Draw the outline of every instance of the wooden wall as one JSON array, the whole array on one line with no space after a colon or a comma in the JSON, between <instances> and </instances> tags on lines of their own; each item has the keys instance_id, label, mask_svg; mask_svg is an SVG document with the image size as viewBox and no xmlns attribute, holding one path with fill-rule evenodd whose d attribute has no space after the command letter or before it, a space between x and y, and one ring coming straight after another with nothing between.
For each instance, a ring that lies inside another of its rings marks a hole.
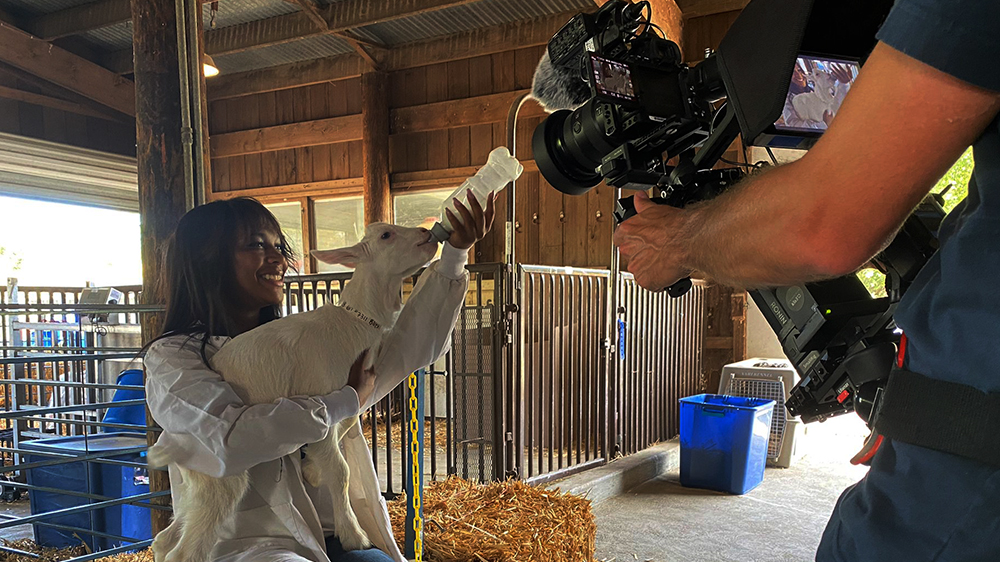
<instances>
[{"instance_id":1,"label":"wooden wall","mask_svg":"<svg viewBox=\"0 0 1000 562\"><path fill-rule=\"evenodd\" d=\"M208 108L213 153L212 166L214 197L249 194L265 201L302 200L304 212L308 212L308 198L361 194L362 152L353 120L360 115L360 78L355 78L213 101ZM394 130L388 142L392 193L455 187L485 162L491 149L507 144L506 114L515 95L530 88L534 70L545 47L537 46L397 71L389 75L389 102ZM532 264L610 267L612 190L602 186L581 197L564 196L541 180L533 163L530 146L531 134L544 115L535 103L528 102L517 125L517 155L527 169L517 184L515 245L519 261ZM476 261L502 261L506 203L503 197L498 206L497 226L489 239L477 246ZM320 142L325 138L351 138L337 142L275 149L272 142L260 142L260 137L281 130L300 138L312 136L317 140L289 140L281 146ZM284 126L259 135L254 130ZM484 100L490 100L488 110L478 111ZM329 127L343 127L330 135Z\"/></svg>"},{"instance_id":2,"label":"wooden wall","mask_svg":"<svg viewBox=\"0 0 1000 562\"><path fill-rule=\"evenodd\" d=\"M0 93L0 132L18 135L91 149L131 156L135 156L135 124L124 119L115 121L98 115L98 112L71 102L65 102L65 106L76 107L75 112L9 98L10 93ZM0 89L11 89L38 95L52 103L60 103L34 83L0 70Z\"/></svg>"}]
</instances>

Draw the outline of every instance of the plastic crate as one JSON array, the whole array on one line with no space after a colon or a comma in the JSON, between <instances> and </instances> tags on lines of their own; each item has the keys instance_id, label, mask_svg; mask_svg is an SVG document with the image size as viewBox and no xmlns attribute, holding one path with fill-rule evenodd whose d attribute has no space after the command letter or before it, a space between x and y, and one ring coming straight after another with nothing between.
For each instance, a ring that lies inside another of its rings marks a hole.
<instances>
[{"instance_id":1,"label":"plastic crate","mask_svg":"<svg viewBox=\"0 0 1000 562\"><path fill-rule=\"evenodd\" d=\"M138 426L135 430L130 430L118 428L101 428L100 432L115 433L134 431L145 435L145 427L146 421L144 404L123 407L109 408L101 421L108 423L126 424ZM143 386L143 371L139 369L128 369L120 373L116 381L116 385L128 385ZM111 401L115 402L145 398L144 390L116 389Z\"/></svg>"},{"instance_id":2,"label":"plastic crate","mask_svg":"<svg viewBox=\"0 0 1000 562\"><path fill-rule=\"evenodd\" d=\"M805 434L805 429L797 417L791 416L784 404L788 399L791 391L799 380L799 375L788 360L777 358L753 358L723 366L718 393L725 395L761 398L774 400L776 404L772 418L770 439L768 445L768 465L787 468L802 455L804 448L800 446Z\"/></svg>"},{"instance_id":3,"label":"plastic crate","mask_svg":"<svg viewBox=\"0 0 1000 562\"><path fill-rule=\"evenodd\" d=\"M146 468L140 468L81 461L27 469L27 484L77 492L84 492L114 499L145 493L149 490ZM150 510L140 506L119 505L45 520L48 522L142 540L152 538ZM146 437L130 433L106 433L94 435L41 439L22 443L21 447L27 450L80 456L99 452L108 454L105 458L140 463L144 457L139 453L115 454L115 451L146 446ZM122 545L123 541L55 528L40 524L33 524L35 540L41 546L60 548L78 545L83 541L93 550L102 550ZM29 495L32 515L89 504L89 499L70 495L32 490ZM53 457L24 453L24 463L52 460Z\"/></svg>"},{"instance_id":4,"label":"plastic crate","mask_svg":"<svg viewBox=\"0 0 1000 562\"><path fill-rule=\"evenodd\" d=\"M771 400L710 394L701 394L680 399L680 481L683 486L710 489L736 494L744 494L759 485L763 478L771 420L775 402Z\"/></svg>"}]
</instances>

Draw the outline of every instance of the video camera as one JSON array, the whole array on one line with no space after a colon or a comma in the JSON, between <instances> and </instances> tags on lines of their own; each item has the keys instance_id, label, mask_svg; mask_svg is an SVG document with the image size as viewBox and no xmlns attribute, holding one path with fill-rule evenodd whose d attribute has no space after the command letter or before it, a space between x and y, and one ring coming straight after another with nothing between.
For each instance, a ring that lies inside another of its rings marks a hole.
<instances>
[{"instance_id":1,"label":"video camera","mask_svg":"<svg viewBox=\"0 0 1000 562\"><path fill-rule=\"evenodd\" d=\"M593 13L576 15L553 36L536 72L533 94L547 109L557 109L536 128L532 140L534 157L545 180L562 192L578 196L600 183L623 189L653 189L659 196L653 201L678 207L717 196L756 166L746 162L716 170L725 152L740 135L744 145L807 149L822 135L875 43L875 34L891 7L892 0L751 0L720 43L719 49L693 67L683 63L678 45L655 33L648 2L610 1ZM891 367L900 335L891 317L905 289L938 247L935 233L944 213L940 196L929 195L872 265L886 275L887 297L873 298L856 275L797 286L755 290L750 292L801 377L786 403L790 413L810 423L855 410L868 424ZM619 200L615 215L619 223L633 214L630 197ZM671 296L683 295L690 282L669 288Z\"/></svg>"}]
</instances>

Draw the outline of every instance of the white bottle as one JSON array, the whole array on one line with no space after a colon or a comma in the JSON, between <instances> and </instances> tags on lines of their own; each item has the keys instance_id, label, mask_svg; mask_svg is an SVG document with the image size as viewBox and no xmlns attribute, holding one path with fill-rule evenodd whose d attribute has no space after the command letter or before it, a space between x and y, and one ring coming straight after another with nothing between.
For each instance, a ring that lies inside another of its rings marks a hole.
<instances>
[{"instance_id":1,"label":"white bottle","mask_svg":"<svg viewBox=\"0 0 1000 562\"><path fill-rule=\"evenodd\" d=\"M471 190L479 203L485 207L488 195L499 190L520 176L523 171L523 166L511 155L506 147L498 147L489 154L488 161L473 176L469 178L450 194L443 204L441 212L441 222L436 223L431 230L431 238L440 243L448 239L454 228L445 210L451 210L458 220L462 220L462 215L455 207L453 199L457 199L469 209L467 190Z\"/></svg>"}]
</instances>

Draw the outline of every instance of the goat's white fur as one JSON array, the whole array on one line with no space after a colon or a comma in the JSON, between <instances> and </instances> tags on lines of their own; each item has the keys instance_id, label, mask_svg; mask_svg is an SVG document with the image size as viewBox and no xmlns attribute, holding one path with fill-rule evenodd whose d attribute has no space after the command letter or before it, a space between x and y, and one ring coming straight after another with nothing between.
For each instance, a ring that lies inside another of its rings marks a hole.
<instances>
[{"instance_id":1,"label":"goat's white fur","mask_svg":"<svg viewBox=\"0 0 1000 562\"><path fill-rule=\"evenodd\" d=\"M391 327L401 306L401 283L431 259L436 248L425 229L405 228L383 223L369 225L363 240L350 248L313 252L322 261L357 267L350 282L344 288L340 300L379 323L381 330L343 307L330 305L270 322L232 339L212 357L212 366L248 405L272 402L283 397L325 395L346 386L351 365L364 350L376 350L385 332ZM207 562L218 539L218 528L231 517L250 485L247 473L219 479L178 467L185 484L175 495L173 522L155 538L152 548L156 562ZM372 545L361 529L348 499L349 469L339 445L340 437L358 421L354 416L335 425L324 441L309 445L308 454L303 463L303 476L313 487L329 486L335 498L335 532L346 551L363 549ZM151 467L172 464L171 451L154 445L147 454ZM367 362L373 361L375 353L370 351Z\"/></svg>"}]
</instances>

